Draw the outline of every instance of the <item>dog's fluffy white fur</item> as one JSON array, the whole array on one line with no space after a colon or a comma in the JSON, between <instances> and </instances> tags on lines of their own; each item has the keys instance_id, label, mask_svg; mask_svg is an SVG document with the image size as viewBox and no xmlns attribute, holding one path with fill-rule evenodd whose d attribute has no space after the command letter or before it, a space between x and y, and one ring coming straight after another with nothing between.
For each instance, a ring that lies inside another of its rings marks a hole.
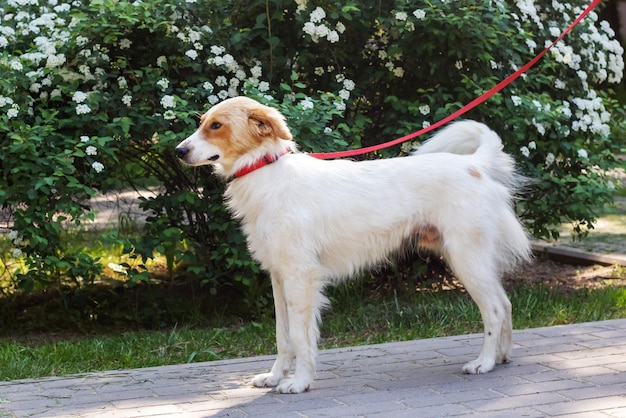
<instances>
[{"instance_id":1,"label":"dog's fluffy white fur","mask_svg":"<svg viewBox=\"0 0 626 418\"><path fill-rule=\"evenodd\" d=\"M466 374L486 373L509 358L512 345L511 305L501 284L500 275L530 257L529 240L512 207L516 178L513 159L503 152L500 137L481 123L470 121L457 122L442 130L407 157L358 162L343 160L321 160L297 151L284 118L278 111L248 98L238 97L219 103L202 116L199 129L176 147L176 154L188 165L214 164L219 174L229 181L225 196L234 217L241 220L251 253L271 276L276 314L277 358L270 372L256 376L251 383L258 387L275 387L281 393L299 393L309 389L314 379L320 312L328 302L322 292L329 283L352 276L360 270L386 261L391 254L409 245L425 247L440 252L479 307L484 325L484 342L478 358L465 364L462 369ZM236 172L266 156L279 156L286 150L291 151L273 162L242 177L231 179ZM294 376L288 375L295 365Z\"/></svg>"}]
</instances>

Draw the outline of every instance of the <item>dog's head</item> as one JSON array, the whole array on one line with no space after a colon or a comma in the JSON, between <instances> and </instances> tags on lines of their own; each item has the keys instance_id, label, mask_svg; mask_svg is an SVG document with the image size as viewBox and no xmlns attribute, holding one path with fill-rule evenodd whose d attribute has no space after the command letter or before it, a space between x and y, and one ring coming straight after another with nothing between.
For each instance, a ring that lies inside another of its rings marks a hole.
<instances>
[{"instance_id":1,"label":"dog's head","mask_svg":"<svg viewBox=\"0 0 626 418\"><path fill-rule=\"evenodd\" d=\"M277 110L259 103L252 99L244 97L234 97L226 100L214 106L201 117L198 130L178 145L175 150L176 155L185 163L194 166L212 164L221 165L224 172L229 172L238 160L248 156L252 159L260 158L280 145L281 140L291 140L292 136L285 122L284 116Z\"/></svg>"}]
</instances>

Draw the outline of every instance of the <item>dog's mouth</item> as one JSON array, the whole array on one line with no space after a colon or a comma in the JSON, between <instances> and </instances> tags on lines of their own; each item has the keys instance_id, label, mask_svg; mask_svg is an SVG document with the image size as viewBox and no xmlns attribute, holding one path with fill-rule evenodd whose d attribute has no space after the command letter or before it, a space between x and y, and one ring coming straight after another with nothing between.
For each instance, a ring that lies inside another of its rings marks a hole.
<instances>
[{"instance_id":1,"label":"dog's mouth","mask_svg":"<svg viewBox=\"0 0 626 418\"><path fill-rule=\"evenodd\" d=\"M214 155L208 158L208 160L213 162L217 161L220 157L217 153L216 155Z\"/></svg>"}]
</instances>

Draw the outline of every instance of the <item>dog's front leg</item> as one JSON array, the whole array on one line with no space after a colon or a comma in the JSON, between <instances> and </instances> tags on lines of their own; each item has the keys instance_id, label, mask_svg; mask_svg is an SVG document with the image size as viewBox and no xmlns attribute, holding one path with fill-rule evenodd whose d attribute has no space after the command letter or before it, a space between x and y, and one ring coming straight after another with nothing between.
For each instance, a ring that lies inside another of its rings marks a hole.
<instances>
[{"instance_id":1,"label":"dog's front leg","mask_svg":"<svg viewBox=\"0 0 626 418\"><path fill-rule=\"evenodd\" d=\"M317 350L317 342L319 335L318 323L320 316L321 308L327 303L327 299L323 296L323 284L321 279L314 274L313 270L301 271L283 283L286 302L289 334L288 340L295 356L295 372L293 377L281 380L275 390L280 393L301 393L309 390L315 375L315 365Z\"/></svg>"},{"instance_id":2,"label":"dog's front leg","mask_svg":"<svg viewBox=\"0 0 626 418\"><path fill-rule=\"evenodd\" d=\"M276 329L277 357L270 372L257 375L252 379L252 384L257 387L274 387L278 385L281 380L287 377L292 365L295 356L289 340L289 329L287 303L285 296L283 283L281 277L276 273L272 273L271 276L276 318Z\"/></svg>"}]
</instances>

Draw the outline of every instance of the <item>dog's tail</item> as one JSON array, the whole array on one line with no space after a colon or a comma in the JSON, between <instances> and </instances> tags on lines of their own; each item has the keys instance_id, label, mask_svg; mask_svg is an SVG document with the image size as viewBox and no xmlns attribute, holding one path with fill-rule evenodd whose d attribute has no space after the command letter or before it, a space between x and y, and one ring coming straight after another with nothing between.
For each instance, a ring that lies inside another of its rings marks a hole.
<instances>
[{"instance_id":1,"label":"dog's tail","mask_svg":"<svg viewBox=\"0 0 626 418\"><path fill-rule=\"evenodd\" d=\"M468 120L454 123L439 132L416 149L413 154L437 153L441 152L457 154L473 154L479 157L484 157L488 163L483 166L486 170L491 177L516 191L526 183L525 178L517 174L515 168L515 163L512 157L502 151L503 147L501 138L484 124Z\"/></svg>"}]
</instances>

